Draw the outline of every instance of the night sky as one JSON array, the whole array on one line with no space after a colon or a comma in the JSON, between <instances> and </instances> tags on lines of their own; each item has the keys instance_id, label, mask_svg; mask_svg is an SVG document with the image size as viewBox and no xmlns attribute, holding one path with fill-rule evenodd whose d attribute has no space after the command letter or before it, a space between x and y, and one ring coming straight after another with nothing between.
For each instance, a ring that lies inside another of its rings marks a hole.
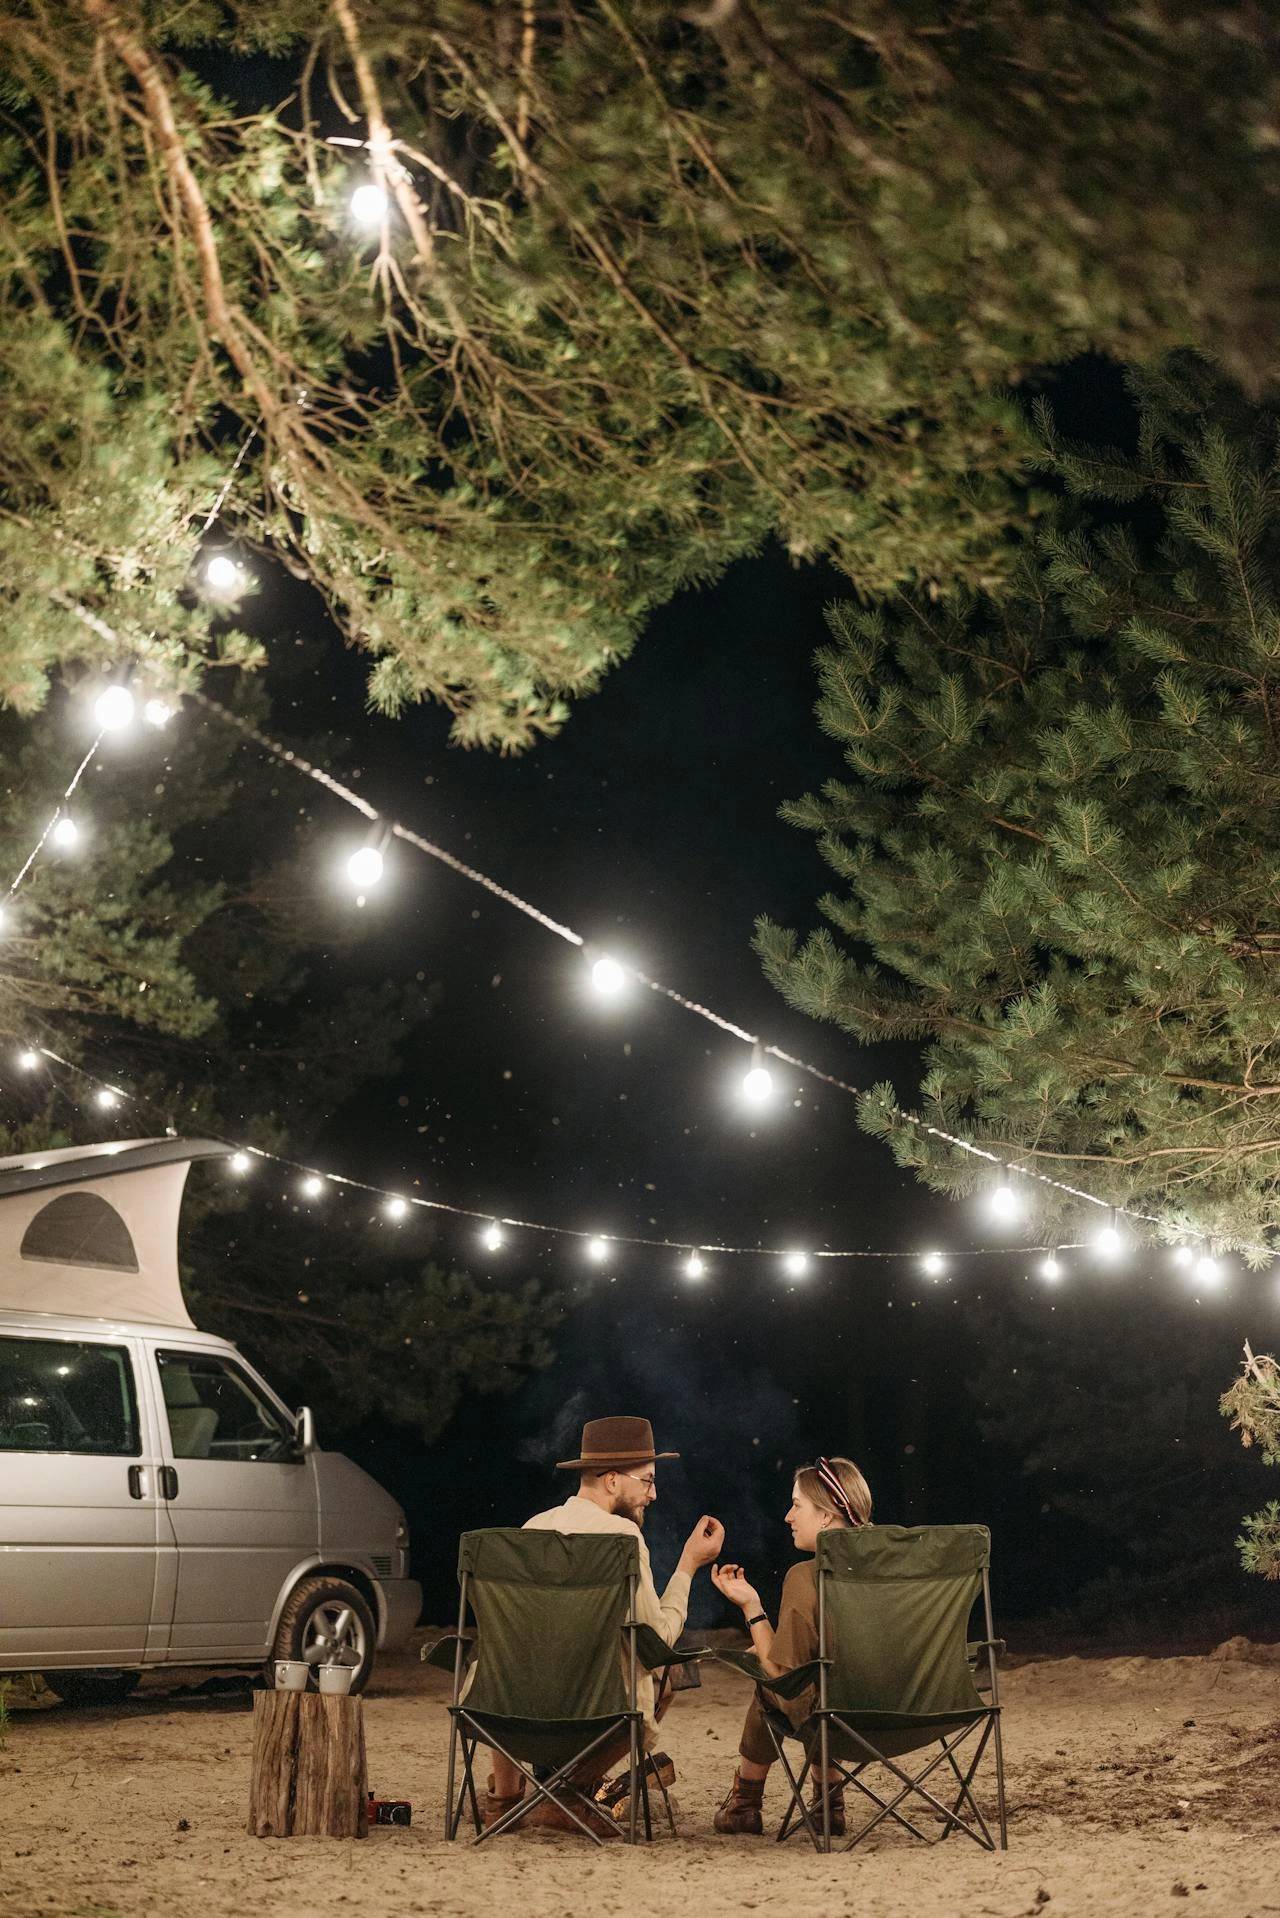
<instances>
[{"instance_id":1,"label":"night sky","mask_svg":"<svg viewBox=\"0 0 1280 1918\"><path fill-rule=\"evenodd\" d=\"M451 1614L457 1532L471 1525L515 1523L573 1489L551 1464L575 1453L583 1419L618 1410L646 1415L681 1462L663 1467L648 1532L660 1578L700 1510L716 1511L771 1603L791 1552L782 1523L794 1465L820 1451L849 1453L865 1467L883 1521L980 1520L994 1527L996 1596L1015 1612L1043 1612L1089 1573L1105 1572L1113 1549L1024 1480L1020 1455L982 1440L969 1382L1020 1297L1043 1330L1046 1369L1056 1328L1075 1329L1114 1280L1088 1273L1051 1296L1025 1257L964 1258L938 1286L911 1260L821 1262L801 1281L765 1259L710 1257L704 1281L687 1281L673 1252L626 1247L604 1272L587 1267L577 1242L511 1232L499 1254L484 1252L475 1223L413 1215L404 1249L509 1285L534 1275L570 1289L554 1364L510 1396L469 1399L433 1446L377 1423L327 1437L364 1462L407 1506L430 1619ZM805 931L829 878L812 838L779 822L777 805L841 771L839 752L814 721L813 650L825 640L822 607L846 588L839 576L767 553L657 614L633 656L576 709L562 736L516 759L450 749L446 715L424 707L393 720L362 714L365 661L324 634L302 588L269 580L251 618L283 658L293 637L322 644L323 671L275 687L277 728L306 738L328 727L350 739L343 767L365 797L623 958L857 1086L888 1076L911 1098L917 1061L909 1048L870 1048L789 1012L764 981L749 944L758 912ZM395 845L362 942L333 961L341 980L416 979L440 989L439 1009L406 1050L399 1078L372 1086L325 1129L319 1159L329 1169L483 1210L614 1234L893 1251L999 1243L1002 1236L977 1203L953 1205L925 1192L858 1128L852 1099L782 1071L769 1114L748 1114L733 1090L750 1058L735 1041L646 992L602 1010L577 951L432 861ZM1159 1317L1166 1349L1210 1350L1223 1387L1257 1318L1247 1280L1216 1302L1181 1295L1138 1262L1123 1283ZM356 815L298 782L297 798L343 847L364 837ZM691 1623L728 1622L705 1581L697 1583ZM360 1255L355 1231L332 1240L335 1263ZM1188 1410L1202 1428L1218 1424L1212 1393ZM1153 1497L1180 1496L1176 1473L1155 1479Z\"/></svg>"}]
</instances>

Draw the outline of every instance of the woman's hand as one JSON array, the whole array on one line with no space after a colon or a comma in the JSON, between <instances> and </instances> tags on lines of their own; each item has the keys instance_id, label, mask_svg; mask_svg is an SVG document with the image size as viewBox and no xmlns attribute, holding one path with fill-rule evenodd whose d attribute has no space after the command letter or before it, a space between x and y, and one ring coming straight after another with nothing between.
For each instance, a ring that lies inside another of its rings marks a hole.
<instances>
[{"instance_id":1,"label":"woman's hand","mask_svg":"<svg viewBox=\"0 0 1280 1918\"><path fill-rule=\"evenodd\" d=\"M713 1585L728 1601L738 1607L746 1614L754 1614L762 1609L758 1594L746 1577L743 1566L734 1564L717 1564L712 1567L710 1575Z\"/></svg>"}]
</instances>

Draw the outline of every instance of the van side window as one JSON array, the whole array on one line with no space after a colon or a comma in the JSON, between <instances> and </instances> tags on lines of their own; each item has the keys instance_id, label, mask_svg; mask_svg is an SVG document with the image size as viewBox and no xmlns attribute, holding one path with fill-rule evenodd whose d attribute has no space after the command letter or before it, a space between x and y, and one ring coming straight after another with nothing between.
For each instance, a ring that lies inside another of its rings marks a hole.
<instances>
[{"instance_id":1,"label":"van side window","mask_svg":"<svg viewBox=\"0 0 1280 1918\"><path fill-rule=\"evenodd\" d=\"M0 1452L51 1452L137 1457L141 1450L133 1369L127 1349L92 1342L0 1337Z\"/></svg>"},{"instance_id":2,"label":"van side window","mask_svg":"<svg viewBox=\"0 0 1280 1918\"><path fill-rule=\"evenodd\" d=\"M221 1460L240 1462L276 1462L296 1456L293 1428L236 1365L216 1354L160 1350L157 1357L174 1458Z\"/></svg>"}]
</instances>

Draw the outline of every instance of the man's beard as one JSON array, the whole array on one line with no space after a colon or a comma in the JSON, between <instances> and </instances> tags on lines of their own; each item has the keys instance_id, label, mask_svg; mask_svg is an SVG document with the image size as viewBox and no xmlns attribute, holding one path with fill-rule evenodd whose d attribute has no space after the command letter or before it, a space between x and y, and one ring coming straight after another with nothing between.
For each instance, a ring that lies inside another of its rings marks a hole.
<instances>
[{"instance_id":1,"label":"man's beard","mask_svg":"<svg viewBox=\"0 0 1280 1918\"><path fill-rule=\"evenodd\" d=\"M639 1528L643 1529L647 1507L647 1500L630 1501L625 1499L619 1501L615 1508L616 1513L634 1522Z\"/></svg>"}]
</instances>

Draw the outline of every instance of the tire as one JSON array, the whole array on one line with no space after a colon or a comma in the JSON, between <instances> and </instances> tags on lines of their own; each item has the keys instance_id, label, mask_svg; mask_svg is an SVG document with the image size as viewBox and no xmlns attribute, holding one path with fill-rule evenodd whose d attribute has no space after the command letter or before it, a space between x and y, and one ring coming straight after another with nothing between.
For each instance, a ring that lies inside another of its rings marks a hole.
<instances>
[{"instance_id":1,"label":"tire","mask_svg":"<svg viewBox=\"0 0 1280 1918\"><path fill-rule=\"evenodd\" d=\"M309 1648L332 1646L335 1627L343 1626L339 1642L343 1650L357 1655L351 1689L352 1693L364 1692L373 1671L376 1644L376 1625L368 1602L354 1585L336 1576L316 1576L302 1580L290 1593L281 1612L271 1655L272 1659L303 1659Z\"/></svg>"},{"instance_id":2,"label":"tire","mask_svg":"<svg viewBox=\"0 0 1280 1918\"><path fill-rule=\"evenodd\" d=\"M70 1707L119 1704L135 1690L141 1674L134 1671L112 1672L80 1670L52 1670L41 1673L45 1684Z\"/></svg>"}]
</instances>

